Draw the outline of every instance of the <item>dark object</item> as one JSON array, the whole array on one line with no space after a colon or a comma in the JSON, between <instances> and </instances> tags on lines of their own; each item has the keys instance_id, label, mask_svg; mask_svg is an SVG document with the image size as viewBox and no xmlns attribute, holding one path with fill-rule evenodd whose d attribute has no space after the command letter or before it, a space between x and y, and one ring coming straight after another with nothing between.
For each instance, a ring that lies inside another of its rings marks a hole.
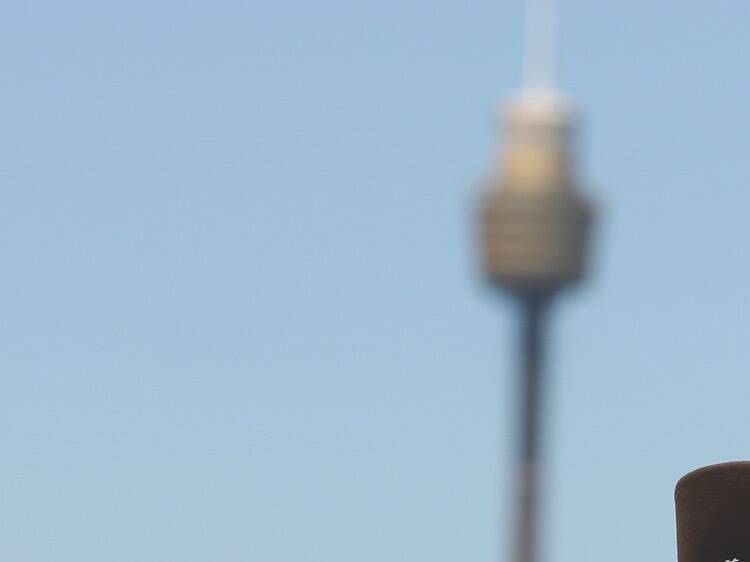
<instances>
[{"instance_id":1,"label":"dark object","mask_svg":"<svg viewBox=\"0 0 750 562\"><path fill-rule=\"evenodd\" d=\"M750 562L750 462L730 462L701 468L684 476L676 485L675 494L677 523L678 562Z\"/></svg>"},{"instance_id":2,"label":"dark object","mask_svg":"<svg viewBox=\"0 0 750 562\"><path fill-rule=\"evenodd\" d=\"M540 430L541 426L543 374L546 311L549 300L548 296L530 296L520 300L520 311L522 318L521 342L520 419L520 432L517 475L518 505L516 528L515 560L522 562L530 562L536 560L537 532L537 513L538 509L537 484L539 461Z\"/></svg>"}]
</instances>

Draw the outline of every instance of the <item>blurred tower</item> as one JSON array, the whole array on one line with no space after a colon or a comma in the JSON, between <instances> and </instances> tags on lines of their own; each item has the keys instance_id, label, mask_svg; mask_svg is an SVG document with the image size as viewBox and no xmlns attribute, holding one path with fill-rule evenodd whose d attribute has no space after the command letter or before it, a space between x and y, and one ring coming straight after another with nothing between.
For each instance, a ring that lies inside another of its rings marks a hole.
<instances>
[{"instance_id":1,"label":"blurred tower","mask_svg":"<svg viewBox=\"0 0 750 562\"><path fill-rule=\"evenodd\" d=\"M585 275L589 228L592 212L580 192L576 175L573 146L576 116L570 104L554 89L556 28L556 6L553 0L528 0L525 87L508 104L504 117L504 147L482 198L481 219L483 265L489 281L506 292L518 302L521 316L521 339L520 368L521 373L520 426L517 484L516 562L536 562L537 477L539 472L540 396L542 383L544 331L549 304L562 289L580 280Z\"/></svg>"}]
</instances>

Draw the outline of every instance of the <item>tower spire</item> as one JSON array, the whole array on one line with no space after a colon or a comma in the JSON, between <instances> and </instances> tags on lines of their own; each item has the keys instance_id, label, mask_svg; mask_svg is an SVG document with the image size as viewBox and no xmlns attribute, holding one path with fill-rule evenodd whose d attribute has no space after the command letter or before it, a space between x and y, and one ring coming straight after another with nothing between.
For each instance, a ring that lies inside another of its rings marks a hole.
<instances>
[{"instance_id":1,"label":"tower spire","mask_svg":"<svg viewBox=\"0 0 750 562\"><path fill-rule=\"evenodd\" d=\"M526 0L523 72L523 90L528 91L554 91L557 86L557 74L559 54L558 49L559 9L558 0Z\"/></svg>"}]
</instances>

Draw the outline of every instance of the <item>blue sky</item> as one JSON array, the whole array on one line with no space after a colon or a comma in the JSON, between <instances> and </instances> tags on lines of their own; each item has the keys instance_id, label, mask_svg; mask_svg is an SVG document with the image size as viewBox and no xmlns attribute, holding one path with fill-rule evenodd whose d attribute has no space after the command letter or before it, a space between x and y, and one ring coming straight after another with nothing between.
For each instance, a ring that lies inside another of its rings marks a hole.
<instances>
[{"instance_id":1,"label":"blue sky","mask_svg":"<svg viewBox=\"0 0 750 562\"><path fill-rule=\"evenodd\" d=\"M491 561L503 547L513 419L513 308L484 287L477 274L473 232L477 190L497 143L494 109L520 82L522 2L398 1L241 2L228 0L107 2L6 2L0 11L0 259L0 365L4 383L0 398L0 558L17 562L209 562ZM750 73L746 72L748 4L737 0L722 3L562 0L562 85L584 112L579 164L601 211L591 282L559 305L555 313L548 420L550 429L546 550L556 561L674 559L673 485L681 474L703 464L747 457L748 336L750 165L748 150Z\"/></svg>"}]
</instances>

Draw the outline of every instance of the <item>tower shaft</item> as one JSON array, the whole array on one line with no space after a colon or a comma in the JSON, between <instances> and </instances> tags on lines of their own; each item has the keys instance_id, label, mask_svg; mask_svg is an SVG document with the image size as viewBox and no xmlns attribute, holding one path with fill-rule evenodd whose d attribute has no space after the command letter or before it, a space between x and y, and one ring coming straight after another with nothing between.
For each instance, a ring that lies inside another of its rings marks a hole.
<instances>
[{"instance_id":1,"label":"tower shaft","mask_svg":"<svg viewBox=\"0 0 750 562\"><path fill-rule=\"evenodd\" d=\"M544 339L548 306L548 297L531 295L520 299L520 312L522 325L520 347L520 394L519 406L520 437L516 471L518 502L516 517L516 562L535 562L537 558L536 541L538 525L537 500L539 485L539 450L543 409L542 400L544 349Z\"/></svg>"}]
</instances>

